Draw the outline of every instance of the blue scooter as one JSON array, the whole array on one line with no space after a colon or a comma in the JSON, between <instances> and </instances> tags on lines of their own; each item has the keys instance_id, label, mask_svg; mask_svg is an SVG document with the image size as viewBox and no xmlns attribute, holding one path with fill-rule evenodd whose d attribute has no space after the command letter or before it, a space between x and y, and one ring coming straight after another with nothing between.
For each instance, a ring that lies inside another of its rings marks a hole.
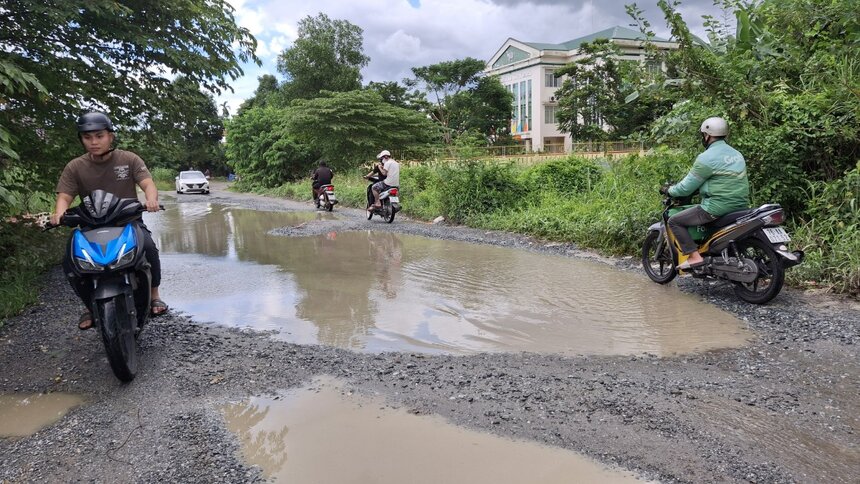
<instances>
[{"instance_id":1,"label":"blue scooter","mask_svg":"<svg viewBox=\"0 0 860 484\"><path fill-rule=\"evenodd\" d=\"M66 274L75 290L85 301L93 317L93 323L100 331L111 368L118 379L126 383L134 379L138 368L137 339L149 316L151 289L150 265L145 256L143 246L143 229L138 222L146 208L136 199L121 199L108 192L98 190L83 199L83 203L66 211L59 221L61 225L75 227L70 236L64 267L72 273Z\"/></svg>"}]
</instances>

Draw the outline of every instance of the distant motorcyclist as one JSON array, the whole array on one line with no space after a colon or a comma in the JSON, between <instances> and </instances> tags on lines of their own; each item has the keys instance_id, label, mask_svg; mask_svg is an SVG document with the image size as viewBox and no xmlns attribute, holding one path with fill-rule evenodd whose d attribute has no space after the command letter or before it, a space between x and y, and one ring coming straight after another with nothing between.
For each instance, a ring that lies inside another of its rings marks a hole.
<instances>
[{"instance_id":1,"label":"distant motorcyclist","mask_svg":"<svg viewBox=\"0 0 860 484\"><path fill-rule=\"evenodd\" d=\"M702 200L701 204L682 211L669 218L668 225L681 247L682 252L688 256L688 260L678 266L678 270L687 271L703 264L705 259L697 252L698 247L687 230L689 226L705 225L728 213L749 207L749 185L744 156L725 142L728 132L728 125L725 119L718 117L711 117L704 121L699 129L705 151L697 157L690 171L681 182L672 186L661 188L661 193L667 194L673 197L683 197L691 195L698 190Z\"/></svg>"},{"instance_id":2,"label":"distant motorcyclist","mask_svg":"<svg viewBox=\"0 0 860 484\"><path fill-rule=\"evenodd\" d=\"M381 208L380 195L381 193L393 187L399 187L399 171L400 167L398 162L392 158L389 150L383 150L377 156L378 163L377 166L379 173L385 178L375 183L371 188L374 200L372 206L368 207L369 212L370 210Z\"/></svg>"},{"instance_id":3,"label":"distant motorcyclist","mask_svg":"<svg viewBox=\"0 0 860 484\"><path fill-rule=\"evenodd\" d=\"M322 186L331 184L333 177L333 172L327 165L326 160L320 160L317 167L311 176L312 182L312 195L315 205L319 208L319 191Z\"/></svg>"}]
</instances>

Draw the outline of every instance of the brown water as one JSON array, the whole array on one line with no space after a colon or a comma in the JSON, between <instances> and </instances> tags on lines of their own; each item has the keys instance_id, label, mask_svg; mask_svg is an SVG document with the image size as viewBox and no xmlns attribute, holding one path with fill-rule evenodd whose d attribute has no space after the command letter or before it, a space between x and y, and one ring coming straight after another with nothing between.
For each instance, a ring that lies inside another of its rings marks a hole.
<instances>
[{"instance_id":1,"label":"brown water","mask_svg":"<svg viewBox=\"0 0 860 484\"><path fill-rule=\"evenodd\" d=\"M67 412L84 402L80 396L58 393L34 394L22 395L18 394L0 395L0 437L18 437L31 435L41 429L54 423L63 417Z\"/></svg>"},{"instance_id":2,"label":"brown water","mask_svg":"<svg viewBox=\"0 0 860 484\"><path fill-rule=\"evenodd\" d=\"M632 473L609 469L571 451L520 441L516 441L455 427L439 417L410 415L405 409L394 409L377 400L349 394L336 379L320 378L305 388L297 389L274 398L256 398L222 407L228 429L241 439L243 455L248 463L260 466L267 478L282 482L391 483L422 483L467 482L473 484L493 484L539 482L548 484L578 482L622 483L639 482Z\"/></svg>"},{"instance_id":3,"label":"brown water","mask_svg":"<svg viewBox=\"0 0 860 484\"><path fill-rule=\"evenodd\" d=\"M153 229L162 252L164 271L162 294L174 308L190 313L198 320L278 332L287 341L304 344L320 343L369 352L390 351L466 353L484 351L526 351L571 354L672 354L743 345L750 335L738 319L675 289L654 284L642 275L623 272L596 262L492 246L380 232L336 232L310 237L286 237L266 234L275 227L300 225L320 215L313 213L271 213L202 204L180 204L148 223Z\"/></svg>"}]
</instances>

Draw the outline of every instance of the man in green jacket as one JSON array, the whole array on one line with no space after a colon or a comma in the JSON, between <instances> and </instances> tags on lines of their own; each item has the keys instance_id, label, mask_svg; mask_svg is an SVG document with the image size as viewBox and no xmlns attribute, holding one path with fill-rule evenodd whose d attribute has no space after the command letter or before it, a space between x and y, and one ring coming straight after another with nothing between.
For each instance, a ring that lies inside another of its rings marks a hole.
<instances>
[{"instance_id":1,"label":"man in green jacket","mask_svg":"<svg viewBox=\"0 0 860 484\"><path fill-rule=\"evenodd\" d=\"M682 251L689 258L677 268L686 271L702 265L705 261L697 251L698 247L688 232L687 227L707 224L728 213L749 207L749 185L744 156L725 142L728 131L727 121L719 117L712 117L705 120L700 127L700 132L705 151L697 157L690 171L681 182L661 191L675 197L691 196L697 189L702 199L701 204L682 211L669 218L668 224L679 243Z\"/></svg>"}]
</instances>

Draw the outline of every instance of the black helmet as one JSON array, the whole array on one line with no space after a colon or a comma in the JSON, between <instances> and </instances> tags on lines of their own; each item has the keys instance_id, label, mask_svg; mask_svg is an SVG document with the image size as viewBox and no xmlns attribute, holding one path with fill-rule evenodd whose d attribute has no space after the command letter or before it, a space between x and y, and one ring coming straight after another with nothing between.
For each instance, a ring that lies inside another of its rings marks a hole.
<instances>
[{"instance_id":1,"label":"black helmet","mask_svg":"<svg viewBox=\"0 0 860 484\"><path fill-rule=\"evenodd\" d=\"M106 130L112 132L114 131L111 120L107 115L101 112L91 112L83 115L78 118L76 123L77 125L77 129L79 133L95 131Z\"/></svg>"}]
</instances>

